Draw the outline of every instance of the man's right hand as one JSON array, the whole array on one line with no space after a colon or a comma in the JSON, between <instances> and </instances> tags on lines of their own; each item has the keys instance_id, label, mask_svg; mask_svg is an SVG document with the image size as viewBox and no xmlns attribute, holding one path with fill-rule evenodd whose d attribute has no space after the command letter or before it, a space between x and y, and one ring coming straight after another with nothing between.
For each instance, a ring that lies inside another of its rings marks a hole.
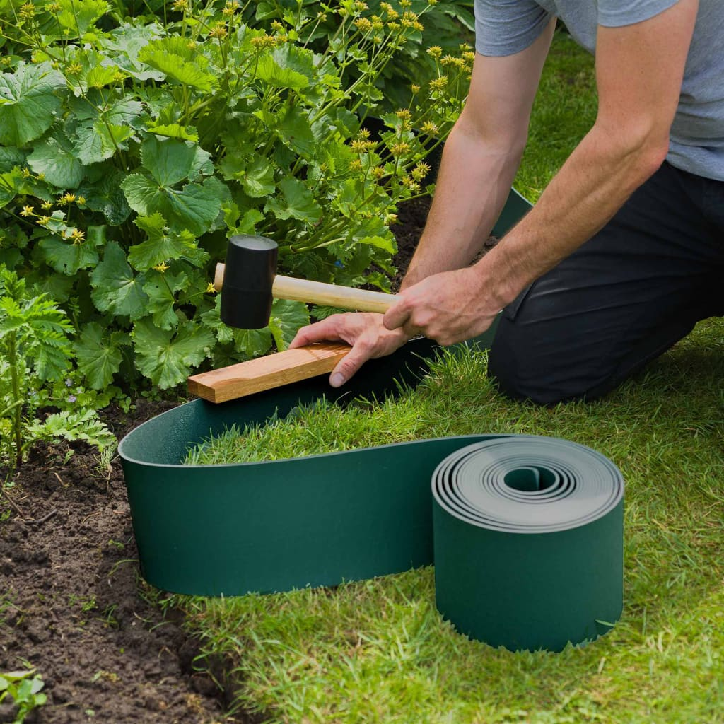
<instances>
[{"instance_id":1,"label":"man's right hand","mask_svg":"<svg viewBox=\"0 0 724 724\"><path fill-rule=\"evenodd\" d=\"M331 386L338 387L347 382L360 368L369 359L382 357L391 354L411 338L401 329L389 330L383 326L383 314L363 313L346 313L333 315L317 323L301 328L290 345L289 349L300 347L322 341L336 341L341 340L353 346L352 350L340 361L331 374L329 381Z\"/></svg>"}]
</instances>

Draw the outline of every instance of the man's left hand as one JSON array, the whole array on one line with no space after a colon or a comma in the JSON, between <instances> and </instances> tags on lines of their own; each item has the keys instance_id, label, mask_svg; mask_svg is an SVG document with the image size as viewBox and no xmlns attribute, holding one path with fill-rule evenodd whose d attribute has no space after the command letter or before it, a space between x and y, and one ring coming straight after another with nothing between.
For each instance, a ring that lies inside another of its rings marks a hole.
<instances>
[{"instance_id":1,"label":"man's left hand","mask_svg":"<svg viewBox=\"0 0 724 724\"><path fill-rule=\"evenodd\" d=\"M478 267L444 272L432 275L399 293L399 300L384 315L384 326L390 330L402 328L407 335L413 336L421 334L436 341L442 345L451 345L474 337L486 331L501 308L486 291Z\"/></svg>"}]
</instances>

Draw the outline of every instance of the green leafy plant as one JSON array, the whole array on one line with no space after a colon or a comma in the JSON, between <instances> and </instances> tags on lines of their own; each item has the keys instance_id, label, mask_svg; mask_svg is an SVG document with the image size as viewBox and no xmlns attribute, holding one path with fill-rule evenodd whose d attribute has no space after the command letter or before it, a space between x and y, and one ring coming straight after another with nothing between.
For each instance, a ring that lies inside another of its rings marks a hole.
<instances>
[{"instance_id":1,"label":"green leafy plant","mask_svg":"<svg viewBox=\"0 0 724 724\"><path fill-rule=\"evenodd\" d=\"M422 85L435 78L438 71L437 65L426 51L431 47L438 47L446 54L457 54L462 44L471 44L474 38L474 27L473 0L401 0L396 6L400 13L411 12L419 17L424 16L422 28L418 27L409 35L409 39L394 55L375 80L375 85L379 92L376 98L377 105L373 112L379 114L407 106L411 98L411 85ZM264 0L257 3L250 3L245 6L245 17L270 29L273 23L292 17L317 18L321 5L314 0ZM304 41L315 51L323 52L330 38L335 36L338 18L333 14L328 14L323 21L310 26L308 32L303 34ZM362 4L371 17L391 19L389 11L398 12L391 4L380 0L367 0ZM354 75L354 67L347 70ZM362 6L355 2L358 9Z\"/></svg>"},{"instance_id":2,"label":"green leafy plant","mask_svg":"<svg viewBox=\"0 0 724 724\"><path fill-rule=\"evenodd\" d=\"M70 334L78 368L90 389L105 390L117 379L133 387L145 378L164 390L182 383L193 369L210 364L219 366L283 348L310 316L305 304L275 301L269 328L253 331L229 330L219 320L219 303L209 282L214 262L223 258L228 235L261 233L280 243L279 271L322 281L387 288L395 242L389 228L401 201L430 192L426 154L443 140L459 113L471 68L472 51L446 56L438 46L424 56L433 69L431 80L410 85L407 105L382 114L383 131L373 137L364 125L369 113L384 110L380 81L396 58L419 39L426 13L433 13L436 4L427 2L415 13L407 0L370 9L363 3L345 0L327 4L238 4L187 0L138 6L94 0L59 0L49 3L0 0L5 49L0 89L0 260L23 276L30 288L42 289L67 310L74 327Z\"/></svg>"},{"instance_id":3,"label":"green leafy plant","mask_svg":"<svg viewBox=\"0 0 724 724\"><path fill-rule=\"evenodd\" d=\"M0 429L5 450L0 447L0 456L11 460L11 466L18 467L22 464L24 451L34 440L48 440L62 437L69 440L83 440L101 448L114 442L115 438L98 419L95 412L89 409L73 411L65 410L49 415L42 421L35 418L38 407L54 403L44 384L62 379L70 366L72 346L69 336L72 326L64 313L45 294L35 295L28 292L25 281L18 278L17 274L0 266ZM69 395L67 401L72 404L78 400L75 396Z\"/></svg>"},{"instance_id":4,"label":"green leafy plant","mask_svg":"<svg viewBox=\"0 0 724 724\"><path fill-rule=\"evenodd\" d=\"M44 683L41 677L35 674L35 670L29 670L0 673L0 704L9 697L15 703L16 710L13 724L22 724L28 714L47 702L47 696L42 691Z\"/></svg>"}]
</instances>

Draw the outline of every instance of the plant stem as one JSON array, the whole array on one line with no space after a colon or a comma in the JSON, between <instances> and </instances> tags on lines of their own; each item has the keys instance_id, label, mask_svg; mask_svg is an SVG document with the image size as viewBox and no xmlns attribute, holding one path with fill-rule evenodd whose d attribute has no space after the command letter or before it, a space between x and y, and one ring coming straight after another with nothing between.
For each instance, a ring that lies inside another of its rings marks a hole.
<instances>
[{"instance_id":1,"label":"plant stem","mask_svg":"<svg viewBox=\"0 0 724 724\"><path fill-rule=\"evenodd\" d=\"M11 377L11 392L15 408L13 416L13 430L15 438L16 456L15 468L19 468L22 464L22 417L20 389L18 370L17 347L17 332L14 331L9 334L9 357Z\"/></svg>"}]
</instances>

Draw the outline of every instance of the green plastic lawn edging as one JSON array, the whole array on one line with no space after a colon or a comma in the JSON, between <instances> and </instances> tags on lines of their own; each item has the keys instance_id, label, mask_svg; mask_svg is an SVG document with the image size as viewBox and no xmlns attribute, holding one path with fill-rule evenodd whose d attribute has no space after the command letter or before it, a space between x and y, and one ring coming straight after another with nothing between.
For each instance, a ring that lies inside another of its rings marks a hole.
<instances>
[{"instance_id":1,"label":"green plastic lawn edging","mask_svg":"<svg viewBox=\"0 0 724 724\"><path fill-rule=\"evenodd\" d=\"M604 634L620 616L623 599L623 481L616 467L598 453L575 443L543 437L487 434L414 441L363 449L266 462L194 466L182 464L190 447L233 426L263 425L323 396L340 404L359 396L382 398L418 381L439 348L428 339L414 339L390 357L371 361L343 388L331 389L323 376L218 405L196 399L151 419L128 434L119 444L142 574L155 587L178 593L215 596L286 591L307 586L326 586L400 572L435 562L437 609L463 633L496 647L557 650ZM530 206L513 192L495 232L500 235ZM465 344L488 348L495 330Z\"/></svg>"}]
</instances>

